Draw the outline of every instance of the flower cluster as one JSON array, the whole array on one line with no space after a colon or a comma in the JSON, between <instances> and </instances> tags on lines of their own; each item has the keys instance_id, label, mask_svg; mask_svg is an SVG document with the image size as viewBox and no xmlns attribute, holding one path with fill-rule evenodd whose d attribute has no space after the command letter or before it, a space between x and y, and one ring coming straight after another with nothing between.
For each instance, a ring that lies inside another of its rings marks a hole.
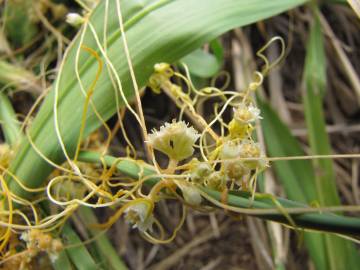
<instances>
[{"instance_id":1,"label":"flower cluster","mask_svg":"<svg viewBox=\"0 0 360 270\"><path fill-rule=\"evenodd\" d=\"M41 232L40 230L33 229L26 232L22 233L21 238L26 244L27 248L26 258L26 262L28 263L41 252L45 252L48 254L51 261L55 261L58 257L60 252L63 248L63 244L59 239L55 239L49 234Z\"/></svg>"},{"instance_id":2,"label":"flower cluster","mask_svg":"<svg viewBox=\"0 0 360 270\"><path fill-rule=\"evenodd\" d=\"M248 183L254 183L258 173L266 167L266 160L262 153L260 145L253 140L252 135L254 128L254 123L261 118L259 110L249 95L230 92L234 101L241 97L240 102L224 102L225 106L232 106L233 118L227 124L222 118L218 117L222 132L222 136L218 136L211 126L207 126L206 120L196 113L194 106L196 100L202 96L218 96L226 100L227 98L220 90L210 87L198 90L183 92L181 86L170 80L174 76L179 76L180 79L184 80L183 76L173 71L168 64L163 63L155 65L155 73L150 77L148 86L157 94L163 89L176 98L177 105L183 104L184 109L188 109L196 114L192 120L199 120L204 128L202 136L192 127L185 122L174 120L170 123L165 123L158 130L154 129L148 136L147 143L150 149L158 151L166 155L169 162L165 169L156 164L160 179L152 188L149 194L144 198L136 199L129 203L125 211L127 221L142 232L145 237L149 237L148 231L152 231L153 224L159 225L152 214L156 202L173 194L177 197L181 194L184 204L196 207L201 207L202 201L202 188L207 187L220 191L239 189L248 189ZM212 137L211 143L206 136L206 130ZM192 88L192 82L187 82L188 87ZM250 186L250 190L254 191L255 187ZM200 138L199 146L195 145ZM151 158L155 159L153 151ZM200 151L196 152L197 147Z\"/></svg>"},{"instance_id":3,"label":"flower cluster","mask_svg":"<svg viewBox=\"0 0 360 270\"><path fill-rule=\"evenodd\" d=\"M155 149L167 155L171 159L178 161L183 160L193 155L194 151L194 144L200 136L196 130L192 127L188 127L186 123L182 121L178 122L173 121L172 123L165 123L165 125L161 127L159 131L154 130L152 134L149 134L148 140L148 144L152 146Z\"/></svg>"},{"instance_id":4,"label":"flower cluster","mask_svg":"<svg viewBox=\"0 0 360 270\"><path fill-rule=\"evenodd\" d=\"M197 187L202 186L207 186L220 191L238 186L240 188L247 187L246 182L256 177L258 173L266 167L266 162L261 150L260 145L253 140L252 135L254 128L254 123L258 120L263 119L260 115L260 111L254 104L248 94L245 94L240 102L236 104L232 104L233 108L233 117L227 125L221 124L227 131L226 136L219 137L215 147L208 147L203 151L207 156L205 160L201 161L195 158L181 167L188 168L181 171L176 172L188 176L184 177L186 181L175 181L176 185L182 193L184 200L191 205L199 205L201 202L201 197ZM178 122L174 121L171 123L166 123L158 131L154 130L149 136L148 143L152 148L161 152L168 156L169 160L175 161L177 163L194 156L194 144L200 137L197 131L182 121ZM163 63L155 65L155 72L151 77L149 81L149 85L154 92L159 92L161 88L165 87L170 84L173 89L175 84L169 80L175 73L168 64ZM200 89L197 93L209 93ZM174 168L171 172L176 173ZM165 171L169 174L169 170Z\"/></svg>"}]
</instances>

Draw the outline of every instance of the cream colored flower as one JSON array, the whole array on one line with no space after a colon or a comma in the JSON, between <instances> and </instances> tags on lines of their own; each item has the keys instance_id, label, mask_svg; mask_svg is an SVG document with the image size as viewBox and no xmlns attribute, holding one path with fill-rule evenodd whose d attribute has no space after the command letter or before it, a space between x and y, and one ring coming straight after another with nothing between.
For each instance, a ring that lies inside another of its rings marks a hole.
<instances>
[{"instance_id":1,"label":"cream colored flower","mask_svg":"<svg viewBox=\"0 0 360 270\"><path fill-rule=\"evenodd\" d=\"M258 169L262 168L266 166L266 160L262 155L260 145L250 140L244 140L240 143L235 143L231 141L224 143L221 153L221 158L224 159L223 167L226 173L230 178L234 179L238 179L243 176L249 173L250 170ZM254 160L246 160L247 158L250 159L254 158Z\"/></svg>"},{"instance_id":2,"label":"cream colored flower","mask_svg":"<svg viewBox=\"0 0 360 270\"><path fill-rule=\"evenodd\" d=\"M250 160L244 161L244 164L250 169L254 169L263 167L267 166L266 161L261 152L260 144L249 140L245 140L238 146L240 147L241 157L244 158L259 158L255 160Z\"/></svg>"},{"instance_id":3,"label":"cream colored flower","mask_svg":"<svg viewBox=\"0 0 360 270\"><path fill-rule=\"evenodd\" d=\"M260 110L252 104L248 105L248 106L244 104L240 104L235 110L234 108L234 119L239 122L244 124L248 124L257 120L258 119L262 119L260 116Z\"/></svg>"},{"instance_id":4,"label":"cream colored flower","mask_svg":"<svg viewBox=\"0 0 360 270\"><path fill-rule=\"evenodd\" d=\"M212 173L212 169L210 165L208 163L196 161L199 162L194 166L191 169L190 174L190 178L193 183L195 183L200 184L204 182L206 177L210 175Z\"/></svg>"},{"instance_id":5,"label":"cream colored flower","mask_svg":"<svg viewBox=\"0 0 360 270\"><path fill-rule=\"evenodd\" d=\"M223 169L225 174L231 179L239 180L242 177L248 174L249 170L245 165L244 161L238 158L242 157L242 150L240 145L235 143L231 141L227 141L223 146L220 155L220 159L224 160L223 165Z\"/></svg>"},{"instance_id":6,"label":"cream colored flower","mask_svg":"<svg viewBox=\"0 0 360 270\"><path fill-rule=\"evenodd\" d=\"M139 202L139 203L130 206L125 210L126 216L125 214L125 219L131 224L133 225L133 228L137 228L142 232L144 232L150 229L151 230L152 229L152 225L154 221L154 217L153 217L152 213L149 213L150 209L149 210L149 205L143 202Z\"/></svg>"},{"instance_id":7,"label":"cream colored flower","mask_svg":"<svg viewBox=\"0 0 360 270\"><path fill-rule=\"evenodd\" d=\"M31 230L23 232L19 238L26 243L27 251L27 258L30 262L36 255L41 252L46 252L49 256L49 257L52 262L56 261L60 253L63 249L63 245L60 239L55 239L49 234L36 229L31 229Z\"/></svg>"},{"instance_id":8,"label":"cream colored flower","mask_svg":"<svg viewBox=\"0 0 360 270\"><path fill-rule=\"evenodd\" d=\"M172 123L165 123L165 125L161 127L159 131L154 130L152 134L149 134L149 139L147 143L151 145L155 149L167 155L171 159L179 161L187 158L193 155L194 149L194 144L200 136L196 130L192 127L188 127L186 123L182 121L178 122L173 121Z\"/></svg>"},{"instance_id":9,"label":"cream colored flower","mask_svg":"<svg viewBox=\"0 0 360 270\"><path fill-rule=\"evenodd\" d=\"M226 187L226 183L227 177L222 173L218 171L215 171L210 174L210 175L206 177L205 184L209 187L216 190L222 191Z\"/></svg>"}]
</instances>

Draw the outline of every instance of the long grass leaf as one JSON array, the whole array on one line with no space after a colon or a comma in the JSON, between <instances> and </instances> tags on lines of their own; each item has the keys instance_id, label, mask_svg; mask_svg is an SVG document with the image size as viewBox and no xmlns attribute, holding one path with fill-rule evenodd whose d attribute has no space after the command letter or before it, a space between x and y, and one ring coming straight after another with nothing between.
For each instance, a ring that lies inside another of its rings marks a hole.
<instances>
[{"instance_id":1,"label":"long grass leaf","mask_svg":"<svg viewBox=\"0 0 360 270\"><path fill-rule=\"evenodd\" d=\"M152 72L154 64L158 62L173 62L186 55L204 43L212 40L219 35L232 28L258 21L292 8L305 2L304 0L282 0L266 1L256 0L250 1L212 0L210 6L208 0L175 0L171 1L121 1L127 38L137 79L139 85L144 85L147 79ZM84 96L79 89L79 85L75 75L75 58L79 45L80 36L71 45L68 50L61 74L57 79L59 84L58 107L58 115L60 131L67 150L70 156L74 153L80 130L82 110L85 100ZM46 99L35 119L29 133L35 145L45 156L57 163L64 161L64 155L57 138L54 126L53 108L55 93L54 88ZM34 150L29 141L25 140L20 148L10 169L24 182L33 187L41 185L53 168ZM115 1L110 1L107 35L107 52L122 82L125 95L131 99L134 95L123 51L123 45L121 41L116 12ZM105 120L112 116L116 111L116 98L109 75L104 71L98 81L92 98L94 105ZM97 62L85 52L81 52L79 63L81 77L85 90L92 83L98 67ZM106 1L101 1L90 19L101 41L104 36L104 18ZM84 132L84 137L100 126L101 122L92 110L87 115L86 126ZM97 51L98 46L89 28L84 39L84 45ZM12 181L9 186L14 193L24 196L29 195Z\"/></svg>"},{"instance_id":2,"label":"long grass leaf","mask_svg":"<svg viewBox=\"0 0 360 270\"><path fill-rule=\"evenodd\" d=\"M278 178L284 188L287 195L290 199L302 202L313 203L316 199L316 191L314 183L314 175L310 161L302 160L291 161L285 160L273 162L271 166L275 171ZM262 124L267 150L269 156L300 156L305 154L301 148L300 144L291 134L289 129L282 122L273 109L266 103L258 98L258 104L262 112L263 117ZM314 233L305 233L304 238L305 244L315 265L317 270L326 270L327 268L324 239L322 235Z\"/></svg>"},{"instance_id":3,"label":"long grass leaf","mask_svg":"<svg viewBox=\"0 0 360 270\"><path fill-rule=\"evenodd\" d=\"M323 98L326 86L326 68L324 40L319 19L317 15L318 10L314 9L314 20L310 32L305 63L304 80L305 87L303 93L305 117L307 125L310 144L312 154L324 155L331 154L331 148L328 136L326 130L326 126L323 108ZM313 160L314 169L316 172L315 179L317 195L321 205L340 205L340 200L337 192L336 183L336 178L332 160L328 159ZM360 262L355 246L348 242L335 236L326 235L325 238L327 256L329 269L356 269Z\"/></svg>"},{"instance_id":4,"label":"long grass leaf","mask_svg":"<svg viewBox=\"0 0 360 270\"><path fill-rule=\"evenodd\" d=\"M123 261L119 257L117 253L106 235L100 230L95 229L90 226L88 228L91 235L94 237L96 236L95 244L100 252L102 257L106 260L107 264L114 270L126 270L127 268ZM89 225L93 224L97 224L98 220L91 209L85 207L81 207L79 211L80 218L82 219L83 223ZM100 232L100 236L98 235Z\"/></svg>"},{"instance_id":5,"label":"long grass leaf","mask_svg":"<svg viewBox=\"0 0 360 270\"><path fill-rule=\"evenodd\" d=\"M71 261L76 267L79 270L87 270L98 269L98 268L95 262L88 251L85 246L75 232L71 229L70 225L66 224L63 229L63 237L65 240L66 246L71 246L66 249L67 254Z\"/></svg>"},{"instance_id":6,"label":"long grass leaf","mask_svg":"<svg viewBox=\"0 0 360 270\"><path fill-rule=\"evenodd\" d=\"M11 41L17 48L22 47L31 41L34 37L38 31L36 24L34 23L32 13L35 6L32 0L24 0L20 1L10 0L6 2L4 10L4 22L3 26L6 34Z\"/></svg>"},{"instance_id":7,"label":"long grass leaf","mask_svg":"<svg viewBox=\"0 0 360 270\"><path fill-rule=\"evenodd\" d=\"M73 268L71 264L70 260L66 252L67 251L63 251L59 253L59 257L53 262L52 261L52 265L54 269L55 270L72 270Z\"/></svg>"}]
</instances>

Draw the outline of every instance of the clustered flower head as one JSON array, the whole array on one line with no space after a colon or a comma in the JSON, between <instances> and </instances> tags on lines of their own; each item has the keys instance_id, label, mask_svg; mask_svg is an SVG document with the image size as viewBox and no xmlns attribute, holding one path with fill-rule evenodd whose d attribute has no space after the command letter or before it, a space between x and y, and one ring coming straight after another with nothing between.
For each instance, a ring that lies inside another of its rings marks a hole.
<instances>
[{"instance_id":1,"label":"clustered flower head","mask_svg":"<svg viewBox=\"0 0 360 270\"><path fill-rule=\"evenodd\" d=\"M193 183L198 184L202 183L206 177L207 177L212 173L212 169L210 165L208 163L204 162L200 162L199 160L195 159L193 159L192 162L192 166L190 174L190 178Z\"/></svg>"},{"instance_id":2,"label":"clustered flower head","mask_svg":"<svg viewBox=\"0 0 360 270\"><path fill-rule=\"evenodd\" d=\"M265 167L266 163L264 159L261 154L260 144L256 143L251 140L246 139L237 143L233 141L229 141L224 144L220 155L223 160L223 165L222 167L224 172L230 179L239 181L243 177L248 177L252 170L261 169Z\"/></svg>"},{"instance_id":3,"label":"clustered flower head","mask_svg":"<svg viewBox=\"0 0 360 270\"><path fill-rule=\"evenodd\" d=\"M165 123L165 125L160 127L159 131L154 130L150 135L149 133L148 141L147 143L157 150L167 155L171 159L178 161L183 160L192 156L194 152L194 145L197 140L200 136L196 130L192 127L188 127L188 125L183 121L178 122L174 121L171 123Z\"/></svg>"},{"instance_id":4,"label":"clustered flower head","mask_svg":"<svg viewBox=\"0 0 360 270\"><path fill-rule=\"evenodd\" d=\"M249 173L249 169L245 166L244 162L240 159L238 159L242 157L241 145L235 143L231 141L224 143L220 155L220 157L223 161L222 167L225 175L230 179L232 180L236 180L241 178Z\"/></svg>"},{"instance_id":5,"label":"clustered flower head","mask_svg":"<svg viewBox=\"0 0 360 270\"><path fill-rule=\"evenodd\" d=\"M40 230L33 229L22 233L20 238L26 243L27 247L26 260L28 264L36 255L37 255L41 252L45 252L48 254L51 261L55 261L58 258L59 254L63 248L63 244L59 239L55 239L49 234L41 232Z\"/></svg>"},{"instance_id":6,"label":"clustered flower head","mask_svg":"<svg viewBox=\"0 0 360 270\"><path fill-rule=\"evenodd\" d=\"M233 119L230 121L228 129L229 131L229 135L231 139L245 139L251 136L253 129L253 123L257 120L262 118L260 115L260 110L256 107L251 102L247 104L243 102L237 106L233 109L234 115Z\"/></svg>"},{"instance_id":7,"label":"clustered flower head","mask_svg":"<svg viewBox=\"0 0 360 270\"><path fill-rule=\"evenodd\" d=\"M261 119L260 114L260 110L251 103L248 105L244 105L246 104L242 103L236 108L234 108L234 118L238 123L243 124L249 124L254 122L259 119Z\"/></svg>"}]
</instances>

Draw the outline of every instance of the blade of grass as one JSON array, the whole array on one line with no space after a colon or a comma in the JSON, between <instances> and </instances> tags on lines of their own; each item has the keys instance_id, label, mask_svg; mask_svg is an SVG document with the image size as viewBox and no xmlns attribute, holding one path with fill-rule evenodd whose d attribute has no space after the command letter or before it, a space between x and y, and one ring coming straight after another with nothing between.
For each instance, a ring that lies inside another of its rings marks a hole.
<instances>
[{"instance_id":1,"label":"blade of grass","mask_svg":"<svg viewBox=\"0 0 360 270\"><path fill-rule=\"evenodd\" d=\"M13 0L5 2L4 15L4 29L6 34L11 41L11 43L15 45L16 49L24 46L34 38L38 30L35 23L31 19L35 17L31 14L33 11L33 6L34 4L32 0L28 0L16 1Z\"/></svg>"},{"instance_id":2,"label":"blade of grass","mask_svg":"<svg viewBox=\"0 0 360 270\"><path fill-rule=\"evenodd\" d=\"M316 201L316 191L313 179L315 177L312 169L311 164L308 160L299 160L289 161L285 160L273 162L272 166L288 197L293 200L306 203L311 203ZM291 134L290 130L282 122L274 110L265 102L258 98L258 105L261 110L263 117L262 124L267 151L269 156L300 156L305 155L299 143ZM305 244L315 265L317 270L328 270L327 265L324 240L323 235L315 233L305 233L304 238Z\"/></svg>"},{"instance_id":3,"label":"blade of grass","mask_svg":"<svg viewBox=\"0 0 360 270\"><path fill-rule=\"evenodd\" d=\"M307 124L310 146L312 154L317 155L324 155L331 154L331 148L328 136L326 130L326 126L323 108L323 98L326 87L326 66L324 40L318 15L318 10L314 7L314 20L311 26L305 62L303 99L306 123ZM314 160L313 164L315 172L315 185L319 201L321 205L340 205L340 200L337 191L336 178L332 159L321 159L319 160ZM325 235L326 250L329 269L356 269L360 262L355 246L348 242L335 236Z\"/></svg>"},{"instance_id":4,"label":"blade of grass","mask_svg":"<svg viewBox=\"0 0 360 270\"><path fill-rule=\"evenodd\" d=\"M65 250L63 251L61 251L58 258L53 262L52 263L53 268L56 270L72 270L73 268Z\"/></svg>"},{"instance_id":5,"label":"blade of grass","mask_svg":"<svg viewBox=\"0 0 360 270\"><path fill-rule=\"evenodd\" d=\"M114 248L105 233L103 235L101 230L94 229L87 225L87 229L94 238L96 236L95 244L103 257L107 261L111 268L115 270L123 270L127 269L126 265L122 262ZM97 224L98 220L91 209L82 206L79 210L79 214L81 219L85 225ZM99 232L101 235L98 237Z\"/></svg>"},{"instance_id":6,"label":"blade of grass","mask_svg":"<svg viewBox=\"0 0 360 270\"><path fill-rule=\"evenodd\" d=\"M193 1L189 0L182 0L166 1L148 1L144 5L143 1L122 1L122 9L129 46L138 83L141 86L146 84L146 80L153 71L154 64L160 62L168 62L173 63L200 46L204 43L212 40L229 29L254 22L271 16L294 7L305 2L304 0L283 0L265 1L257 0L251 1L213 0L209 6L208 0ZM58 114L61 133L67 150L70 156L74 153L80 130L82 111L85 99L79 88L75 73L75 57L79 43L79 36L69 48L61 76L57 78L59 82ZM47 157L57 163L64 162L64 156L58 141L54 127L53 106L55 93L54 88L44 102L39 112L35 118L29 132L35 145ZM38 155L28 140L24 140L10 169L20 179L30 187L40 186L52 170L51 166ZM116 12L115 1L109 1L110 5L108 21L108 51L109 59L113 59L113 63L123 83L123 88L127 97L131 99L134 95L128 74L128 70L123 52ZM116 111L116 99L109 76L104 71L97 83L92 99L96 108L105 120L112 116ZM97 70L97 61L86 53L82 53L79 62L81 79L86 90L92 82ZM104 32L103 25L105 10L105 1L101 1L90 18L101 40ZM87 116L84 137L88 135L102 124L91 109ZM96 50L97 45L89 30L85 36L84 44ZM13 181L9 187L15 194L23 196L30 196L17 184ZM178 12L183 9L187 12Z\"/></svg>"},{"instance_id":7,"label":"blade of grass","mask_svg":"<svg viewBox=\"0 0 360 270\"><path fill-rule=\"evenodd\" d=\"M286 160L282 161L276 161L272 163L272 166L275 170L289 198L297 201L311 204L316 201L317 197L314 181L314 173L310 161L306 160L295 160L289 161ZM274 110L269 105L259 98L258 99L258 105L261 110L264 119L261 122L264 135L269 156L301 156L305 155L298 141L291 134L290 130L282 122Z\"/></svg>"},{"instance_id":8,"label":"blade of grass","mask_svg":"<svg viewBox=\"0 0 360 270\"><path fill-rule=\"evenodd\" d=\"M98 268L95 262L86 248L82 241L77 235L71 228L69 224L66 224L63 229L63 238L66 244L67 245L71 247L66 248L66 252L71 261L75 266L78 270L90 270L94 269L94 270L98 269Z\"/></svg>"},{"instance_id":9,"label":"blade of grass","mask_svg":"<svg viewBox=\"0 0 360 270\"><path fill-rule=\"evenodd\" d=\"M323 110L323 101L326 85L326 64L324 46L320 23L317 17L316 17L310 31L310 37L308 42L306 59L305 60L304 81L305 87L303 93L303 99L305 114L305 118L308 129L309 140L312 154L331 154L331 148L325 127L326 125ZM332 159L324 159L322 160L314 160L313 163L316 172L316 180L315 185L320 203L324 205L336 205L340 204L335 181L335 176Z\"/></svg>"}]
</instances>

